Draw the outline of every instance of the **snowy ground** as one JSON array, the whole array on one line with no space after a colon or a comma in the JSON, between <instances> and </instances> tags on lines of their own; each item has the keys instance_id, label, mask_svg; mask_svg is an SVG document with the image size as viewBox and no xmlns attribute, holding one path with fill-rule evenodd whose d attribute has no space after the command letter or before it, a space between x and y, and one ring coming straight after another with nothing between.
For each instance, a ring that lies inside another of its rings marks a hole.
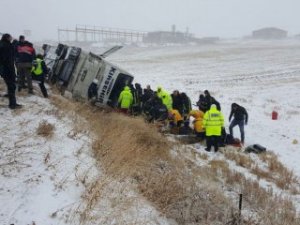
<instances>
[{"instance_id":1,"label":"snowy ground","mask_svg":"<svg viewBox=\"0 0 300 225\"><path fill-rule=\"evenodd\" d=\"M209 46L191 46L140 48L135 49L126 48L110 57L112 61L126 69L135 75L135 81L144 85L149 84L155 89L159 84L170 92L177 89L182 92L186 92L191 98L194 105L200 93L208 89L221 104L225 118L229 117L231 103L235 102L245 107L249 114L249 122L246 128L246 145L258 143L275 152L286 166L291 169L300 177L300 168L299 164L300 152L300 102L299 98L300 90L300 42L295 40L287 41L263 42L250 41L236 42L225 42L221 44ZM277 121L271 120L271 113L274 109L280 114ZM239 132L237 126L234 131L239 138ZM228 119L225 127L229 126ZM299 142L293 145L294 140Z\"/></svg>"},{"instance_id":2,"label":"snowy ground","mask_svg":"<svg viewBox=\"0 0 300 225\"><path fill-rule=\"evenodd\" d=\"M26 96L25 92L18 96L18 102L24 105L22 109L12 111L6 106L7 98L0 97L0 189L0 224L31 225L49 225L80 224L80 214L85 208L84 196L90 185L102 178L107 184L102 187L101 200L92 211L94 218L90 220L89 224L127 224L133 221L137 223L146 221L150 224L155 224L154 220L161 224L171 224L162 216L146 201L142 198L131 188L130 183L124 189L124 183L120 183L108 177L103 177L92 155L91 143L92 135L81 126L81 130L77 130L75 124L77 120L69 116L64 115L62 111L53 106L50 101L39 96ZM38 136L37 131L39 124L44 121L53 124L55 128L53 137L49 138ZM1 95L4 92L0 90Z\"/></svg>"},{"instance_id":3,"label":"snowy ground","mask_svg":"<svg viewBox=\"0 0 300 225\"><path fill-rule=\"evenodd\" d=\"M229 116L230 106L233 101L242 105L249 111L249 123L246 129L246 145L258 143L277 153L281 161L300 177L300 167L298 162L300 157L300 102L299 98L300 90L300 42L293 41L285 42L230 42L209 46L190 46L138 48L124 48L110 57L112 61L135 75L135 81L143 85L150 84L154 88L159 84L170 92L176 89L186 92L195 104L200 93L206 89L210 90L213 96L220 101L225 118ZM78 224L79 218L73 215L80 209L82 193L86 190L82 180L88 173L90 177L101 176L101 171L95 166L95 162L91 155L91 136L87 133L74 133L74 120L61 115L49 100L36 96L25 96L18 97L20 103L25 104L25 108L14 112L5 107L6 99L0 98L0 218L0 224L13 224L17 225L30 224L34 221L36 225ZM155 221L159 224L171 224L164 218L160 217L158 212L148 203L130 189L125 191L112 180L104 193L105 198L99 204L95 212L100 218L101 224L122 224L117 218L121 212L125 214L122 219L138 223L146 220ZM44 120L56 125L54 135L51 140L37 135L36 130L39 124ZM124 212L122 207L127 206L128 202L123 201L128 194L134 200ZM271 119L271 113L274 109L279 112L279 118L276 122ZM222 158L221 153L216 154L210 153L209 158ZM124 205L115 206L114 202L123 202ZM203 152L203 147L199 146L198 150ZM239 135L237 127L234 134ZM119 197L113 194L119 192ZM293 140L299 141L294 145ZM115 217L115 221L108 220Z\"/></svg>"},{"instance_id":4,"label":"snowy ground","mask_svg":"<svg viewBox=\"0 0 300 225\"><path fill-rule=\"evenodd\" d=\"M70 119L60 117L60 113L48 102L50 101L37 96L19 97L19 103L24 104L24 108L16 111L12 111L3 106L7 101L1 97L1 105L0 114L1 128L0 144L1 148L0 157L0 175L1 179L0 194L0 224L32 224L32 220L37 224L64 224L64 221L69 221L68 215L74 211L80 201L80 196L84 189L77 178L88 171L96 174L96 170L91 167L94 163L88 152L90 141L86 135L79 136L73 135L72 131L73 127ZM44 120L55 126L54 136L49 139L36 134L39 123Z\"/></svg>"}]
</instances>

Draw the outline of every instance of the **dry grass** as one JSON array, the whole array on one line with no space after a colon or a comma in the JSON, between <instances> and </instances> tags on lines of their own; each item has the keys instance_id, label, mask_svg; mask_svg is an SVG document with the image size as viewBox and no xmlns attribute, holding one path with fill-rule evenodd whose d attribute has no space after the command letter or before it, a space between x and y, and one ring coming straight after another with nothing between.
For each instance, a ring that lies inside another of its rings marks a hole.
<instances>
[{"instance_id":1,"label":"dry grass","mask_svg":"<svg viewBox=\"0 0 300 225\"><path fill-rule=\"evenodd\" d=\"M54 133L55 127L53 124L46 122L48 121L42 120L44 121L40 122L38 127L36 131L37 135L48 138L51 138L52 137Z\"/></svg>"},{"instance_id":2,"label":"dry grass","mask_svg":"<svg viewBox=\"0 0 300 225\"><path fill-rule=\"evenodd\" d=\"M225 151L224 154L225 157L230 160L235 161L237 165L248 169L252 167L254 163L254 162L249 155L242 154L237 152L229 151Z\"/></svg>"},{"instance_id":3,"label":"dry grass","mask_svg":"<svg viewBox=\"0 0 300 225\"><path fill-rule=\"evenodd\" d=\"M174 158L169 150L173 147L171 143L158 132L155 125L147 124L140 118L133 118L112 112L109 112L95 108L91 108L87 105L74 103L70 105L64 103L64 99L60 97L53 97L54 101L56 105L62 107L68 111L81 115L86 121L94 135L94 141L92 147L95 157L100 163L102 169L111 177L120 181L131 179L134 183L138 191L160 211L164 213L168 218L172 218L180 224L194 224L198 223L202 224L212 222L215 224L222 224L228 217L229 202L219 190L199 185L199 179L191 174L189 169L182 158ZM82 215L83 220L89 218L89 212L95 205L100 198L107 181L103 180L99 180L90 187L87 192L85 198L88 203L86 209ZM205 183L205 179L201 182Z\"/></svg>"},{"instance_id":4,"label":"dry grass","mask_svg":"<svg viewBox=\"0 0 300 225\"><path fill-rule=\"evenodd\" d=\"M291 193L295 194L299 194L300 192L300 186L298 178L294 175L293 171L288 170L283 164L279 161L278 156L271 152L267 152L259 155L260 159L267 164L268 170L268 172L264 171L261 174L260 172L263 170L259 169L257 170L260 174L273 181L277 186L278 187L284 190L290 190Z\"/></svg>"},{"instance_id":5,"label":"dry grass","mask_svg":"<svg viewBox=\"0 0 300 225\"><path fill-rule=\"evenodd\" d=\"M242 153L230 151L225 151L224 156L228 159L236 162L237 165L243 167L247 169L252 173L256 175L258 179L265 179L270 182L273 182L278 187L284 190L290 190L291 193L296 194L300 194L300 189L299 182L297 178L292 171L288 170L278 159L278 158L274 153L270 152L263 153L258 155L260 160L268 166L265 170L260 166L251 158L249 154Z\"/></svg>"},{"instance_id":6,"label":"dry grass","mask_svg":"<svg viewBox=\"0 0 300 225\"><path fill-rule=\"evenodd\" d=\"M296 225L299 220L291 203L283 198L274 196L272 190L266 190L260 187L259 183L248 180L241 174L230 170L227 162L220 160L213 160L209 162L209 166L203 167L195 165L192 160L187 161L179 151L175 158L169 150L175 146L157 132L157 127L145 123L141 118L133 118L81 104L71 103L60 97L53 96L53 100L56 105L64 109L72 115L77 114L85 119L85 123L79 126L82 130L90 129L94 138L92 149L99 164L108 176L122 183L126 180L130 180L141 194L161 212L169 218L173 219L179 224L213 224L217 225L236 224L236 214L232 213L233 207L232 202L227 199L220 188L224 185L238 193L244 193L245 206L255 211L257 220L249 219L241 220L241 224L269 224L280 225L284 224L284 216L289 225ZM85 209L80 215L83 222L91 218L90 214L103 194L103 190L111 181L106 178L102 178L88 186L84 198L87 202ZM254 164L248 157L229 155L237 164L246 168L250 167ZM277 220L271 217L275 214ZM207 156L202 157L207 160Z\"/></svg>"}]
</instances>

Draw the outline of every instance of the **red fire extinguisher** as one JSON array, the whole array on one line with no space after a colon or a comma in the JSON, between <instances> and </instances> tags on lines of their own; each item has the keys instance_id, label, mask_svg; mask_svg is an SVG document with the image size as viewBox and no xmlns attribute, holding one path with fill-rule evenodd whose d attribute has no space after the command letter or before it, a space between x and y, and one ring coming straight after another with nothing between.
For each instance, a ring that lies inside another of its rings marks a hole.
<instances>
[{"instance_id":1,"label":"red fire extinguisher","mask_svg":"<svg viewBox=\"0 0 300 225\"><path fill-rule=\"evenodd\" d=\"M272 111L272 120L277 120L278 118L278 112L274 111Z\"/></svg>"}]
</instances>

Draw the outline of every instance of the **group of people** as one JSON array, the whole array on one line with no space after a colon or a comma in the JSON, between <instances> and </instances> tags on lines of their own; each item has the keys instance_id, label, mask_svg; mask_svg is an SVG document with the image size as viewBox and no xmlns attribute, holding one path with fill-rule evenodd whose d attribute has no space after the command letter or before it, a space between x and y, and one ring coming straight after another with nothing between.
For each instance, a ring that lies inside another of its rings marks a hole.
<instances>
[{"instance_id":1,"label":"group of people","mask_svg":"<svg viewBox=\"0 0 300 225\"><path fill-rule=\"evenodd\" d=\"M201 93L196 104L199 109L193 110L190 98L185 93L174 90L172 94L159 86L156 91L152 90L149 84L144 90L138 82L135 85L130 84L123 89L118 98L118 107L120 112L127 114L139 115L142 114L146 116L147 121L151 122L155 121L164 122L168 121L169 127L177 129L179 134L188 134L192 132L198 137L202 139L206 138L207 146L206 151L211 151L212 145L217 152L222 138L226 132L224 132L224 117L221 111L221 105L206 89L202 95ZM39 54L36 55L33 45L21 35L18 40L14 40L10 34L5 34L1 36L0 45L0 74L3 78L7 87L7 96L9 100L9 108L14 109L22 107L16 100L15 92L17 86L19 91L27 88L29 94L33 94L32 80L38 80L43 97L47 98L48 94L44 84L45 77L48 73L48 69L43 59L43 55ZM231 122L229 128L229 135L233 136L233 127L239 126L241 137L241 143L244 143L245 138L244 127L248 121L248 114L245 108L235 103L232 103L229 119ZM88 90L88 98L91 99L97 95L97 90L98 80L94 79ZM193 129L190 128L190 117L193 117Z\"/></svg>"},{"instance_id":2,"label":"group of people","mask_svg":"<svg viewBox=\"0 0 300 225\"><path fill-rule=\"evenodd\" d=\"M42 93L45 98L49 96L46 88L44 84L45 77L48 73L48 69L43 59L43 54L37 54L31 42L27 41L23 35L19 36L19 40L14 40L10 34L3 34L0 41L0 74L4 80L7 87L7 96L9 100L9 109L15 109L23 107L17 103L16 98L16 89L18 86L18 91L22 91L22 89L28 89L28 94L34 94L33 89L32 80L37 80Z\"/></svg>"},{"instance_id":3,"label":"group of people","mask_svg":"<svg viewBox=\"0 0 300 225\"><path fill-rule=\"evenodd\" d=\"M195 135L201 139L206 139L206 151L211 151L213 146L216 153L220 145L224 144L226 138L233 139L233 129L235 126L239 126L241 137L241 144L244 144L245 137L244 128L248 121L248 114L245 108L236 103L232 103L229 118L229 122L231 121L229 128L229 134L226 134L224 126L224 116L221 110L221 105L214 97L210 95L209 91L205 90L203 94L200 94L199 99L196 104L199 108L197 110L193 109L190 98L184 92L180 93L177 89L170 94L160 86L154 92L149 85L144 89L142 89L140 84L135 84L135 87L132 85L124 87L124 90L120 93L118 101L119 111L126 114L132 114L143 113L148 121L168 122L169 128L177 128L178 134L189 134L193 132ZM190 126L190 118L193 117L193 130Z\"/></svg>"}]
</instances>

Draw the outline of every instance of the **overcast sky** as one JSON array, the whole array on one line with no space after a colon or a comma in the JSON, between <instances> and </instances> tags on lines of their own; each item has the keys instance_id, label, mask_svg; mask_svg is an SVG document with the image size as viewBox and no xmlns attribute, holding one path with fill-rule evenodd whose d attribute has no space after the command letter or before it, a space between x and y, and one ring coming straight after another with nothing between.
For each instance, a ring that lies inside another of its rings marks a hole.
<instances>
[{"instance_id":1,"label":"overcast sky","mask_svg":"<svg viewBox=\"0 0 300 225\"><path fill-rule=\"evenodd\" d=\"M186 27L189 27L190 32L199 37L209 36L232 37L241 37L249 34L255 29L272 26L287 30L290 35L300 34L300 0L105 0L5 0L0 0L0 32L8 32L17 37L23 30L28 29L32 30L32 39L57 39L57 28L73 28L78 24L82 24L147 31L162 30L170 30L172 23L176 25L177 30L185 31Z\"/></svg>"}]
</instances>

